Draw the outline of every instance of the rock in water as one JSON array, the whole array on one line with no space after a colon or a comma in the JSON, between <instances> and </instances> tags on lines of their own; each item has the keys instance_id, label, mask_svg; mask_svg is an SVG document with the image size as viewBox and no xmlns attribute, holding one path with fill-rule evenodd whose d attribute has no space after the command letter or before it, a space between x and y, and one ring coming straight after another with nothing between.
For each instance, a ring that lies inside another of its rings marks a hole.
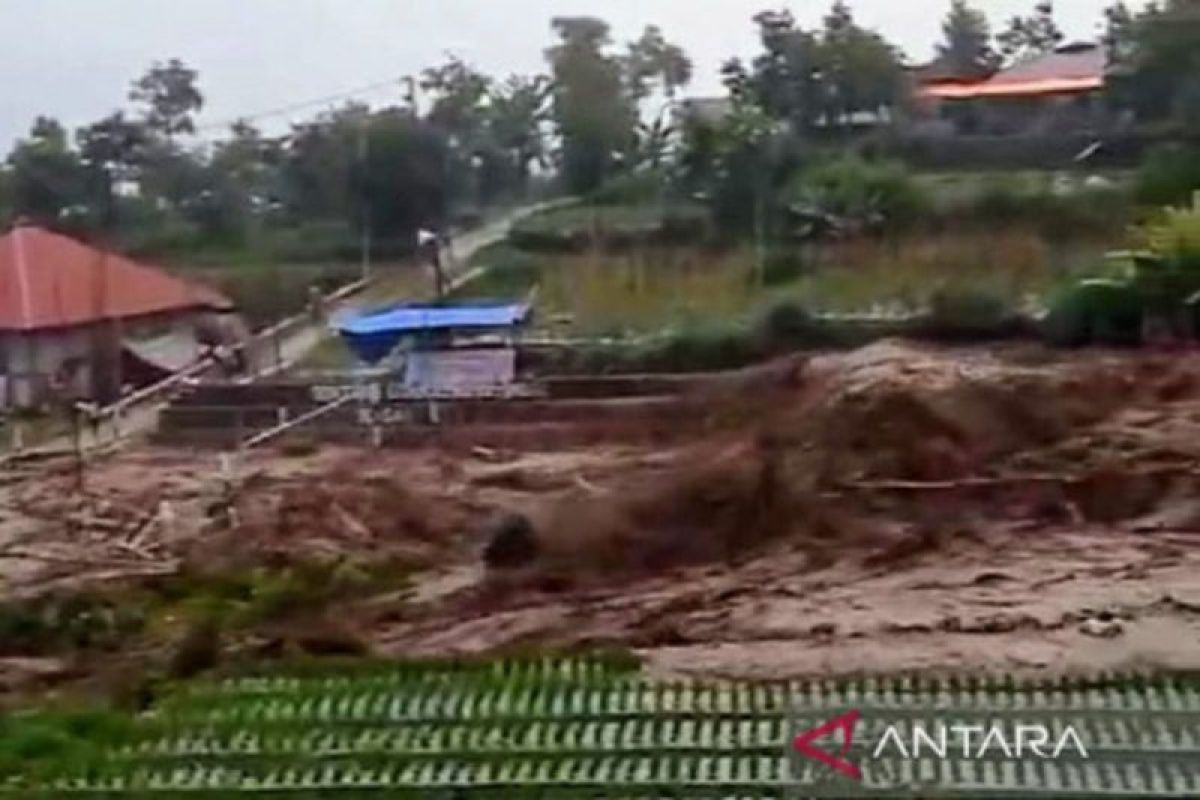
<instances>
[{"instance_id":1,"label":"rock in water","mask_svg":"<svg viewBox=\"0 0 1200 800\"><path fill-rule=\"evenodd\" d=\"M524 515L514 513L505 515L491 525L483 553L483 559L489 569L512 569L527 565L538 557L540 548L536 533L532 524Z\"/></svg>"}]
</instances>

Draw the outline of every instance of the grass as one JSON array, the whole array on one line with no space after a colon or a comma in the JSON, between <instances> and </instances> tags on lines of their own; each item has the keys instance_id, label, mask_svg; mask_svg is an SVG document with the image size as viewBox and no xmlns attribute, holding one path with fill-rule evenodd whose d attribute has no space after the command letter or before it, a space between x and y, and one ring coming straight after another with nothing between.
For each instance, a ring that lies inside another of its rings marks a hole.
<instances>
[{"instance_id":1,"label":"grass","mask_svg":"<svg viewBox=\"0 0 1200 800\"><path fill-rule=\"evenodd\" d=\"M207 569L186 567L177 574L136 583L79 592L64 592L0 603L0 657L106 658L120 661L125 655L135 658L145 676L189 675L223 661L231 654L221 646L224 640L236 642L252 638L263 630L318 618L329 609L408 586L413 567L392 558L370 561L348 560L324 561L299 560L270 567ZM312 647L334 646L359 652L363 645L331 629L310 631Z\"/></svg>"},{"instance_id":2,"label":"grass","mask_svg":"<svg viewBox=\"0 0 1200 800\"><path fill-rule=\"evenodd\" d=\"M1038 301L1077 274L1094 266L1106 249L1106 243L1083 238L1064 243L1048 241L1033 232L1021 229L996 232L961 231L884 239L866 239L769 253L764 274L757 273L755 249L748 246L719 250L700 246L648 247L621 253L533 254L503 244L480 252L473 263L489 269L462 292L466 296L515 297L538 285L538 326L580 337L640 333L745 316L762 303L781 296L796 300L814 311L851 313L884 312L910 313L926 308L936 293L968 287L994 294L1016 307Z\"/></svg>"},{"instance_id":3,"label":"grass","mask_svg":"<svg viewBox=\"0 0 1200 800\"><path fill-rule=\"evenodd\" d=\"M613 250L639 246L649 241L667 243L692 241L707 236L709 212L700 205L674 203L644 203L633 205L573 205L552 209L526 217L514 225L510 235L511 241L522 248L544 252L580 252L594 245Z\"/></svg>"},{"instance_id":4,"label":"grass","mask_svg":"<svg viewBox=\"0 0 1200 800\"><path fill-rule=\"evenodd\" d=\"M309 264L305 263L291 264L256 263L232 268L218 267L182 267L177 270L179 274L213 287L232 299L253 329L266 327L280 320L303 311L309 302L310 288L318 285L324 294L357 279L361 271L360 265L347 263Z\"/></svg>"},{"instance_id":5,"label":"grass","mask_svg":"<svg viewBox=\"0 0 1200 800\"><path fill-rule=\"evenodd\" d=\"M701 344L689 350L685 363L722 365L759 348L732 343L744 337L753 317L771 303L784 302L818 313L869 314L897 318L930 310L936 298L984 297L986 309L1024 310L1038 306L1080 274L1092 274L1110 243L1090 236L1051 240L1026 227L1012 227L996 231L968 229L772 249L766 253L763 271L757 270L757 253L750 244L721 249L705 245L645 245L618 251L592 249L579 253L530 252L503 241L478 251L467 266L481 273L454 293L456 299L519 299L536 286L535 331L575 338L617 338L662 333ZM300 366L304 369L343 369L356 363L343 342L331 338ZM645 365L674 362L669 353L642 353L632 362ZM990 319L979 332L994 328Z\"/></svg>"},{"instance_id":6,"label":"grass","mask_svg":"<svg viewBox=\"0 0 1200 800\"><path fill-rule=\"evenodd\" d=\"M810 271L794 284L793 289L816 309L848 312L890 307L909 311L924 307L937 291L955 287L969 287L993 292L1016 304L1038 299L1074 275L1093 266L1107 249L1105 243L1084 239L1058 245L1025 230L1006 230L991 232L950 232L886 241L845 242L827 248L814 259Z\"/></svg>"},{"instance_id":7,"label":"grass","mask_svg":"<svg viewBox=\"0 0 1200 800\"><path fill-rule=\"evenodd\" d=\"M779 796L786 782L809 789L821 775L789 764L787 744L791 736L853 706L864 710L853 760L902 777L891 796L910 796L914 767L900 759L866 757L887 726L953 711L954 723L1073 725L1104 747L1105 777L1068 751L1052 778L1071 793L1119 789L1123 797L1151 796L1166 789L1174 797L1199 776L1191 726L1200 710L1200 684L1191 675L1082 677L1025 682L997 675L751 682L651 679L625 654L594 657L546 653L497 659L306 663L273 671L193 680L163 692L148 712L134 716L102 711L25 713L0 721L0 767L11 789L87 797L175 796L222 797L266 793L273 797L539 797L546 798ZM995 769L947 769L922 781L936 796L962 796L995 790L1006 796L1035 797L1046 789L1046 770L1021 770L1020 758L995 752L988 757Z\"/></svg>"}]
</instances>

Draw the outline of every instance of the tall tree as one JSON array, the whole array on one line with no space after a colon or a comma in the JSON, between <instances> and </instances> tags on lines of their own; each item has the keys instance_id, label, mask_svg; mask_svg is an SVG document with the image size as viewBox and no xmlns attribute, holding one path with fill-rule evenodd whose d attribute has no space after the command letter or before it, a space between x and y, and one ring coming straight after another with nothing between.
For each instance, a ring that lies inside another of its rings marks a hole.
<instances>
[{"instance_id":1,"label":"tall tree","mask_svg":"<svg viewBox=\"0 0 1200 800\"><path fill-rule=\"evenodd\" d=\"M165 63L155 63L143 76L133 83L129 93L129 99L142 105L144 118L148 126L169 140L176 135L194 132L194 114L204 106L204 97L197 85L198 73L178 59L171 59Z\"/></svg>"},{"instance_id":2,"label":"tall tree","mask_svg":"<svg viewBox=\"0 0 1200 800\"><path fill-rule=\"evenodd\" d=\"M133 179L143 159L148 140L147 130L141 123L127 119L123 112L118 111L92 124L78 130L76 134L80 156L87 172L87 181L93 215L93 223L103 229L111 231L117 224L114 188L117 182Z\"/></svg>"},{"instance_id":3,"label":"tall tree","mask_svg":"<svg viewBox=\"0 0 1200 800\"><path fill-rule=\"evenodd\" d=\"M447 211L447 137L444 131L425 120L416 118L406 109L387 109L373 113L363 104L349 104L305 124L295 126L281 161L282 198L288 212L294 221L334 223L356 231L365 222L378 239L408 240L418 226L445 226Z\"/></svg>"},{"instance_id":4,"label":"tall tree","mask_svg":"<svg viewBox=\"0 0 1200 800\"><path fill-rule=\"evenodd\" d=\"M276 207L281 192L279 186L280 144L277 140L265 138L256 127L245 121L237 121L231 125L228 138L215 144L203 178L204 187L184 205L185 216L197 225L205 237L231 243L242 241L250 232L258 218Z\"/></svg>"},{"instance_id":5,"label":"tall tree","mask_svg":"<svg viewBox=\"0 0 1200 800\"><path fill-rule=\"evenodd\" d=\"M66 132L60 123L50 117L37 117L27 137L17 142L8 158L11 174L12 213L16 216L29 218L42 224L54 224L60 221L70 209L86 207L87 196L84 171L77 155L70 147Z\"/></svg>"},{"instance_id":6,"label":"tall tree","mask_svg":"<svg viewBox=\"0 0 1200 800\"><path fill-rule=\"evenodd\" d=\"M748 73L740 62L728 62L723 70L725 81L735 96L753 102L774 118L789 121L795 130L803 131L820 124L842 124L858 112L876 112L894 105L899 100L902 71L897 51L879 35L858 25L847 4L834 2L819 31L806 31L798 27L789 11L760 12L755 17L763 52L754 59Z\"/></svg>"},{"instance_id":7,"label":"tall tree","mask_svg":"<svg viewBox=\"0 0 1200 800\"><path fill-rule=\"evenodd\" d=\"M1015 63L1039 55L1051 52L1066 38L1055 20L1052 0L1042 0L1035 5L1031 14L1027 16L1013 16L1009 21L1005 30L997 36L1000 51L1008 63Z\"/></svg>"},{"instance_id":8,"label":"tall tree","mask_svg":"<svg viewBox=\"0 0 1200 800\"><path fill-rule=\"evenodd\" d=\"M422 73L421 87L434 97L434 101L426 119L442 131L448 143L443 173L450 193L472 205L484 202L505 182L501 176L504 171L503 156L493 142L487 140L486 114L492 80L458 57L450 56L447 63L427 69Z\"/></svg>"},{"instance_id":9,"label":"tall tree","mask_svg":"<svg viewBox=\"0 0 1200 800\"><path fill-rule=\"evenodd\" d=\"M352 184L361 188L361 196L355 198L355 203L365 205L356 216L365 213L372 232L378 237L411 240L419 227L446 226L449 198L444 168L447 140L441 131L399 109L389 109L371 115L368 125L369 144L365 162L355 161Z\"/></svg>"},{"instance_id":10,"label":"tall tree","mask_svg":"<svg viewBox=\"0 0 1200 800\"><path fill-rule=\"evenodd\" d=\"M545 139L542 128L548 117L548 106L553 91L549 77L541 75L530 77L514 75L492 90L487 113L489 135L492 141L507 153L512 165L519 189L525 189L532 164L542 164L545 154Z\"/></svg>"},{"instance_id":11,"label":"tall tree","mask_svg":"<svg viewBox=\"0 0 1200 800\"><path fill-rule=\"evenodd\" d=\"M625 89L621 60L605 51L611 42L609 25L601 20L589 17L560 17L552 20L552 28L560 41L545 52L554 81L553 114L556 129L562 141L562 169L567 182L572 191L585 192L596 187L613 172L635 141L636 108Z\"/></svg>"},{"instance_id":12,"label":"tall tree","mask_svg":"<svg viewBox=\"0 0 1200 800\"><path fill-rule=\"evenodd\" d=\"M967 0L953 0L942 26L944 40L937 45L937 56L942 65L952 76L967 79L981 78L992 74L999 65L999 55L992 49L990 26L985 14L969 4Z\"/></svg>"},{"instance_id":13,"label":"tall tree","mask_svg":"<svg viewBox=\"0 0 1200 800\"><path fill-rule=\"evenodd\" d=\"M344 220L352 215L349 210L353 204L354 187L351 180L351 172L361 153L361 147L370 118L370 109L362 104L349 103L336 110L323 113L311 121L294 125L282 157L281 172L282 200L293 221Z\"/></svg>"},{"instance_id":14,"label":"tall tree","mask_svg":"<svg viewBox=\"0 0 1200 800\"><path fill-rule=\"evenodd\" d=\"M659 88L668 99L673 100L678 90L690 83L693 73L693 64L683 48L667 41L659 27L651 25L646 27L640 37L629 44L626 59L626 70L629 89L636 102L645 99L654 88Z\"/></svg>"},{"instance_id":15,"label":"tall tree","mask_svg":"<svg viewBox=\"0 0 1200 800\"><path fill-rule=\"evenodd\" d=\"M863 28L856 23L848 5L842 0L836 0L825 20L820 45L821 81L824 85L823 110L828 123L844 123L856 112L874 112L893 105L898 98L902 71L897 51L875 32Z\"/></svg>"},{"instance_id":16,"label":"tall tree","mask_svg":"<svg viewBox=\"0 0 1200 800\"><path fill-rule=\"evenodd\" d=\"M491 85L489 78L458 57L452 55L445 64L423 70L420 83L422 89L434 96L434 102L428 114L429 121L441 127L452 135L465 138L481 128L481 121Z\"/></svg>"},{"instance_id":17,"label":"tall tree","mask_svg":"<svg viewBox=\"0 0 1200 800\"><path fill-rule=\"evenodd\" d=\"M799 28L789 10L761 12L752 17L758 29L763 52L754 58L747 73L736 62L727 63L724 71L727 84L742 82L743 99L757 105L771 117L788 121L797 129L809 128L820 116L823 103L821 81L822 57L818 36Z\"/></svg>"},{"instance_id":18,"label":"tall tree","mask_svg":"<svg viewBox=\"0 0 1200 800\"><path fill-rule=\"evenodd\" d=\"M1136 17L1124 2L1118 2L1103 11L1104 20L1101 41L1105 47L1109 65L1126 64L1131 57L1136 46Z\"/></svg>"},{"instance_id":19,"label":"tall tree","mask_svg":"<svg viewBox=\"0 0 1200 800\"><path fill-rule=\"evenodd\" d=\"M1152 4L1134 19L1131 30L1126 31L1131 43L1115 84L1118 97L1145 119L1171 119L1193 131L1200 131L1200 3L1195 0L1167 0L1160 4Z\"/></svg>"}]
</instances>

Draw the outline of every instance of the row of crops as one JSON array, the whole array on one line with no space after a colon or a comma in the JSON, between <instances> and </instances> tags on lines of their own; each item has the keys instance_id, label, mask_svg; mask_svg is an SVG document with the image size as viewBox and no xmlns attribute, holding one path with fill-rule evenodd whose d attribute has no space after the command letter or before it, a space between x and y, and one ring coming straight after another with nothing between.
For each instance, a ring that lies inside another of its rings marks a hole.
<instances>
[{"instance_id":1,"label":"row of crops","mask_svg":"<svg viewBox=\"0 0 1200 800\"><path fill-rule=\"evenodd\" d=\"M15 770L4 785L11 794L46 797L227 797L246 793L275 797L809 797L1200 797L1200 679L1184 676L1145 678L1124 677L1022 684L1006 678L868 679L833 682L708 683L652 681L625 663L601 659L550 658L482 663L409 663L208 680L180 687L125 726L98 731L66 757ZM872 754L890 726L904 734L935 720L940 726L1034 726L1076 730L1088 753L1066 752L1054 760L1014 756L997 747L969 755L952 741L945 756ZM862 765L862 781L855 781L791 751L793 737L851 708L862 713L846 755L837 736L822 742L824 749Z\"/></svg>"}]
</instances>

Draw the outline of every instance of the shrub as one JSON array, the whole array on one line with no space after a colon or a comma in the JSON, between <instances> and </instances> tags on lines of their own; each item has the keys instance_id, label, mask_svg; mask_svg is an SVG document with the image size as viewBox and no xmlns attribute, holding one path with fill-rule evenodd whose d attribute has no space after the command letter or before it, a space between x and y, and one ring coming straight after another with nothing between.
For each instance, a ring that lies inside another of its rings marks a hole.
<instances>
[{"instance_id":1,"label":"shrub","mask_svg":"<svg viewBox=\"0 0 1200 800\"><path fill-rule=\"evenodd\" d=\"M1105 188L1089 188L1085 186L1065 193L1044 193L1028 204L1029 221L1036 225L1046 240L1068 240L1073 236L1093 234L1108 235L1129 226L1133 219L1135 211L1127 188L1116 186Z\"/></svg>"},{"instance_id":2,"label":"shrub","mask_svg":"<svg viewBox=\"0 0 1200 800\"><path fill-rule=\"evenodd\" d=\"M924 335L942 339L965 339L988 338L1005 335L1015 330L1017 315L1003 295L989 289L976 287L953 287L939 289L931 295L929 312L922 326Z\"/></svg>"},{"instance_id":3,"label":"shrub","mask_svg":"<svg viewBox=\"0 0 1200 800\"><path fill-rule=\"evenodd\" d=\"M1043 334L1050 343L1062 346L1080 346L1090 344L1135 345L1141 342L1144 313L1142 296L1134 287L1125 282L1108 279L1089 279L1077 283L1065 289L1052 299L1049 310L1042 324Z\"/></svg>"},{"instance_id":4,"label":"shrub","mask_svg":"<svg viewBox=\"0 0 1200 800\"><path fill-rule=\"evenodd\" d=\"M1200 191L1200 145L1163 145L1152 150L1140 166L1135 181L1137 199L1144 204L1161 205L1188 202L1193 192Z\"/></svg>"},{"instance_id":5,"label":"shrub","mask_svg":"<svg viewBox=\"0 0 1200 800\"><path fill-rule=\"evenodd\" d=\"M1043 175L1033 179L1028 176L990 176L981 180L974 190L967 188L938 210L942 220L949 223L968 223L992 229L1025 225L1040 232L1048 240L1060 240L1087 234L1109 234L1126 226L1132 221L1134 213L1128 189L1118 184L1092 186L1070 177L1057 187Z\"/></svg>"},{"instance_id":6,"label":"shrub","mask_svg":"<svg viewBox=\"0 0 1200 800\"><path fill-rule=\"evenodd\" d=\"M823 162L801 174L792 191L793 204L815 213L891 228L901 228L916 222L929 207L928 197L903 164L895 161L870 161L854 156L847 156L831 161Z\"/></svg>"},{"instance_id":7,"label":"shrub","mask_svg":"<svg viewBox=\"0 0 1200 800\"><path fill-rule=\"evenodd\" d=\"M1165 324L1178 335L1195 334L1195 323L1184 312L1185 304L1194 307L1196 295L1200 290L1200 204L1196 208L1164 210L1142 230L1143 243L1149 252L1134 256L1133 283L1140 295L1147 314L1152 315L1156 322Z\"/></svg>"},{"instance_id":8,"label":"shrub","mask_svg":"<svg viewBox=\"0 0 1200 800\"><path fill-rule=\"evenodd\" d=\"M668 180L667 176L661 171L648 170L640 172L628 173L611 178L591 193L588 197L589 202L599 205L617 205L646 204L657 202L663 195L664 187Z\"/></svg>"},{"instance_id":9,"label":"shrub","mask_svg":"<svg viewBox=\"0 0 1200 800\"><path fill-rule=\"evenodd\" d=\"M827 343L829 338L825 327L817 320L797 301L791 298L780 298L771 301L757 311L754 318L753 327L754 336L763 351L768 352L794 347Z\"/></svg>"},{"instance_id":10,"label":"shrub","mask_svg":"<svg viewBox=\"0 0 1200 800\"><path fill-rule=\"evenodd\" d=\"M220 624L215 617L206 615L190 624L176 644L168 663L168 675L175 679L189 678L213 668L219 663L222 644L222 640Z\"/></svg>"},{"instance_id":11,"label":"shrub","mask_svg":"<svg viewBox=\"0 0 1200 800\"><path fill-rule=\"evenodd\" d=\"M471 260L472 266L482 269L480 276L455 290L455 296L515 297L524 294L538 283L543 263L539 256L526 252L507 243L502 242L489 246L478 252Z\"/></svg>"},{"instance_id":12,"label":"shrub","mask_svg":"<svg viewBox=\"0 0 1200 800\"><path fill-rule=\"evenodd\" d=\"M1191 208L1167 208L1157 218L1146 225L1144 232L1147 245L1154 254L1162 259L1168 268L1188 272L1200 278L1200 203Z\"/></svg>"},{"instance_id":13,"label":"shrub","mask_svg":"<svg viewBox=\"0 0 1200 800\"><path fill-rule=\"evenodd\" d=\"M53 770L54 765L68 764L83 772L101 757L102 747L124 741L133 729L132 721L126 716L108 710L48 711L7 714L0 718L0 774L10 780L18 774L34 777Z\"/></svg>"},{"instance_id":14,"label":"shrub","mask_svg":"<svg viewBox=\"0 0 1200 800\"><path fill-rule=\"evenodd\" d=\"M762 281L765 286L775 286L793 281L808 272L810 265L803 252L795 248L771 249L767 254L763 267Z\"/></svg>"},{"instance_id":15,"label":"shrub","mask_svg":"<svg viewBox=\"0 0 1200 800\"><path fill-rule=\"evenodd\" d=\"M752 360L756 354L753 340L744 327L735 323L710 321L691 325L682 328L638 353L634 358L641 368L677 372L729 369L743 365Z\"/></svg>"},{"instance_id":16,"label":"shrub","mask_svg":"<svg viewBox=\"0 0 1200 800\"><path fill-rule=\"evenodd\" d=\"M1011 224L1029 216L1030 198L1040 196L1040 192L1031 192L1013 180L1001 177L992 177L983 181L980 189L974 197L966 199L958 211L964 215L973 217L991 224Z\"/></svg>"}]
</instances>

